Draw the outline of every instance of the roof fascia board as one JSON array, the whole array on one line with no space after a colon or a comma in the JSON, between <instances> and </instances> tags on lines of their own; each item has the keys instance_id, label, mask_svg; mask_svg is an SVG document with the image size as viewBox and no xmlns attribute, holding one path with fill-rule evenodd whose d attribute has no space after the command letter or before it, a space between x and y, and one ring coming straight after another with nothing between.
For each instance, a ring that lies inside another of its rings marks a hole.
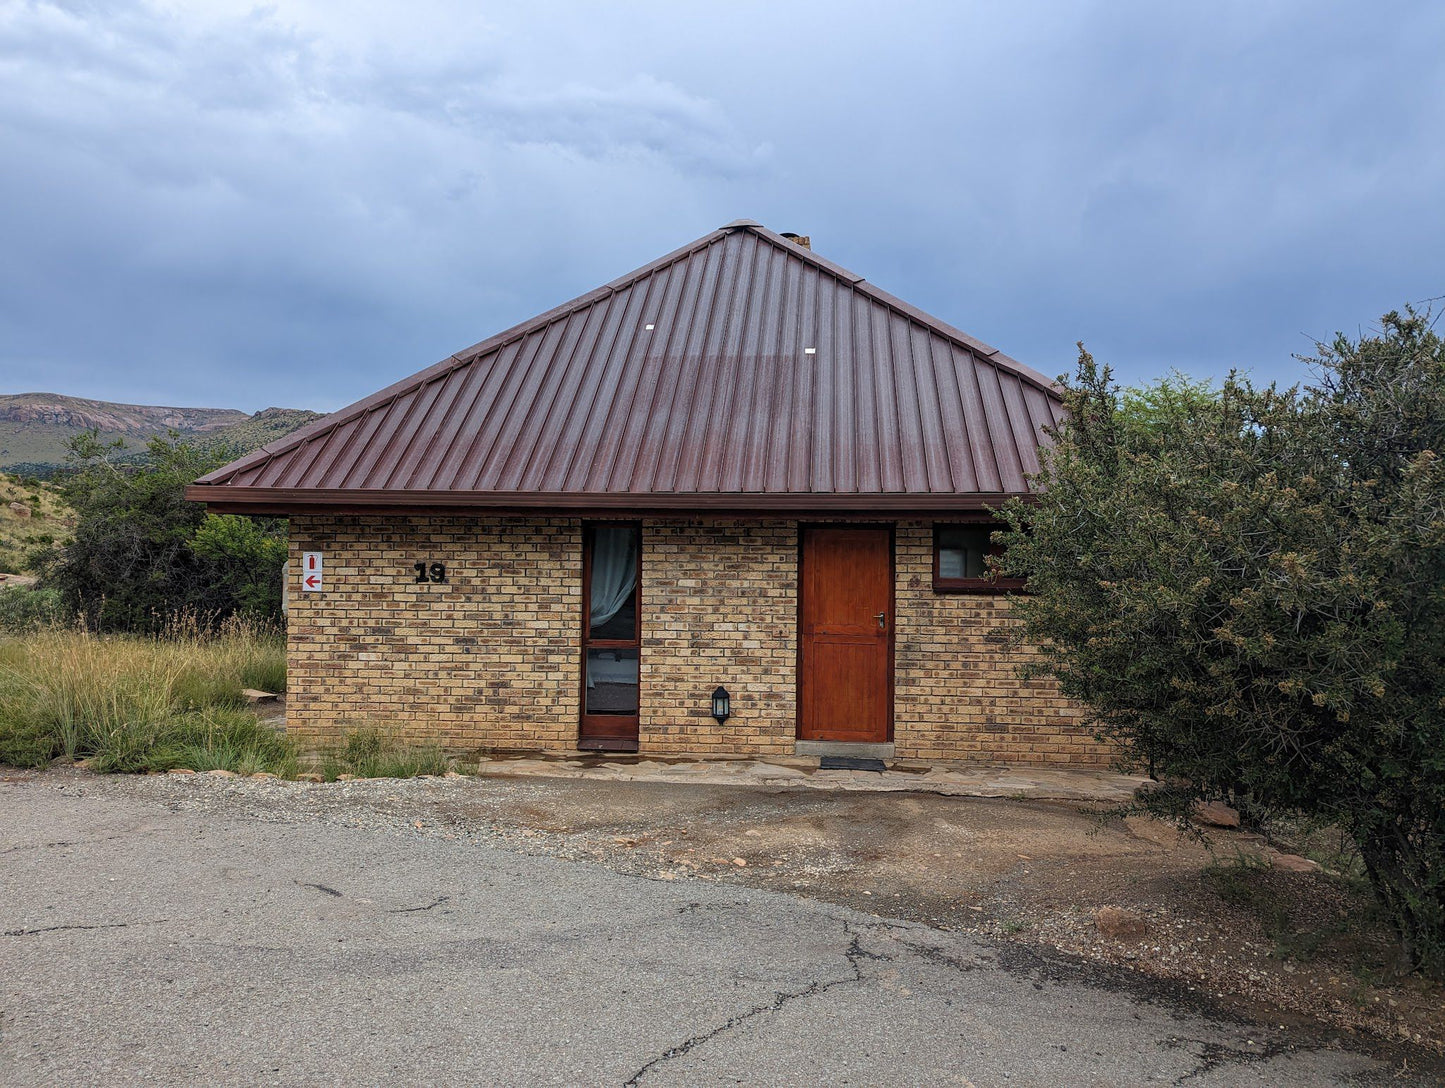
<instances>
[{"instance_id":1,"label":"roof fascia board","mask_svg":"<svg viewBox=\"0 0 1445 1088\"><path fill-rule=\"evenodd\" d=\"M853 493L688 493L666 494L428 491L234 487L196 484L186 488L185 497L223 511L279 514L298 509L371 511L400 510L422 513L528 511L613 511L715 514L722 513L776 516L787 513L843 512L895 516L907 513L969 512L1000 505L1015 496L1029 500L1031 496L1008 493L938 494L892 493L865 495Z\"/></svg>"}]
</instances>

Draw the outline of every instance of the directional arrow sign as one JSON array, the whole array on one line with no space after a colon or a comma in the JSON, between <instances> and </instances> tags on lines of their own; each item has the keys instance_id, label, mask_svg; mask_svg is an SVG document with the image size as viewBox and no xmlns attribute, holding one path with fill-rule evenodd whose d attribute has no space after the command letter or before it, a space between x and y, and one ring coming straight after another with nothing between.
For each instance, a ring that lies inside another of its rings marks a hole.
<instances>
[{"instance_id":1,"label":"directional arrow sign","mask_svg":"<svg viewBox=\"0 0 1445 1088\"><path fill-rule=\"evenodd\" d=\"M302 583L304 591L320 591L323 587L323 552L304 552L302 566L303 574Z\"/></svg>"}]
</instances>

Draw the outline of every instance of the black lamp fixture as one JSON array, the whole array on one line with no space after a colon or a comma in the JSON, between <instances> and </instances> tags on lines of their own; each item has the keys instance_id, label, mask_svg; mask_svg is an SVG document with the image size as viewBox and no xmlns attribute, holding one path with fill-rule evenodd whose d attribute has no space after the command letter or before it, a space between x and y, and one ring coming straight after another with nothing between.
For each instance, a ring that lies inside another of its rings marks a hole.
<instances>
[{"instance_id":1,"label":"black lamp fixture","mask_svg":"<svg viewBox=\"0 0 1445 1088\"><path fill-rule=\"evenodd\" d=\"M718 686L712 694L712 715L717 721L720 726L730 717L731 711L730 696L727 690L722 686Z\"/></svg>"}]
</instances>

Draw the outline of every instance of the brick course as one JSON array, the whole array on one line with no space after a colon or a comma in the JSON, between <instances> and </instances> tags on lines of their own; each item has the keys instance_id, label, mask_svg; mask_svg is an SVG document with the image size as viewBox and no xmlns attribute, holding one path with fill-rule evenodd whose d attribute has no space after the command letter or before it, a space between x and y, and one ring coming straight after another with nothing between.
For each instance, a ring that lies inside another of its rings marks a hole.
<instances>
[{"instance_id":1,"label":"brick course","mask_svg":"<svg viewBox=\"0 0 1445 1088\"><path fill-rule=\"evenodd\" d=\"M291 577L288 625L288 730L306 743L324 742L366 722L397 729L413 740L439 743L451 749L497 748L558 751L575 748L580 671L577 635L581 605L581 548L579 523L572 519L417 517L376 518L297 516L290 521ZM324 591L304 593L299 584L302 551L324 552ZM448 576L445 584L416 583L413 562L444 562Z\"/></svg>"},{"instance_id":2,"label":"brick course","mask_svg":"<svg viewBox=\"0 0 1445 1088\"><path fill-rule=\"evenodd\" d=\"M291 521L288 729L305 743L324 743L361 724L379 724L451 749L576 751L580 687L581 521L573 518L295 516ZM797 522L677 518L643 522L640 752L647 754L786 754L793 749L796 716ZM896 526L895 745L899 757L1103 764L1110 755L1080 724L1081 714L1046 681L1017 679L1017 655L990 634L1009 622L1007 600L997 596L933 594L930 523L906 522ZM325 552L325 591L305 594L299 586L302 551ZM710 717L710 694L722 682L733 696L733 716L722 728ZM413 562L446 563L446 584L416 583Z\"/></svg>"},{"instance_id":3,"label":"brick course","mask_svg":"<svg viewBox=\"0 0 1445 1088\"><path fill-rule=\"evenodd\" d=\"M1016 668L1035 654L1006 645L1002 632L1013 625L1008 598L1000 594L936 594L932 587L932 522L903 522L896 528L895 754L915 758L1105 765L1112 760L1112 750L1097 742L1082 722L1083 710L1060 695L1054 682L1046 679L1020 680Z\"/></svg>"},{"instance_id":4,"label":"brick course","mask_svg":"<svg viewBox=\"0 0 1445 1088\"><path fill-rule=\"evenodd\" d=\"M796 725L797 530L794 522L744 522L708 520L697 524L645 521L643 533L643 621L641 751L658 753L751 754L792 754ZM710 714L711 694L720 683L730 690L733 715L720 727Z\"/></svg>"}]
</instances>

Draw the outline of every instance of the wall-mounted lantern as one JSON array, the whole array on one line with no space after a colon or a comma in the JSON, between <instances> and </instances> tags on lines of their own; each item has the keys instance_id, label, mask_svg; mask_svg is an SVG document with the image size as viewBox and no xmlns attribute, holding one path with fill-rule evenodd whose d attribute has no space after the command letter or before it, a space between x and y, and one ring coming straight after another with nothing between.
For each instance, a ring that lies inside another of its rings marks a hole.
<instances>
[{"instance_id":1,"label":"wall-mounted lantern","mask_svg":"<svg viewBox=\"0 0 1445 1088\"><path fill-rule=\"evenodd\" d=\"M723 687L719 685L712 694L712 715L717 721L720 726L730 717L731 712L729 692Z\"/></svg>"}]
</instances>

